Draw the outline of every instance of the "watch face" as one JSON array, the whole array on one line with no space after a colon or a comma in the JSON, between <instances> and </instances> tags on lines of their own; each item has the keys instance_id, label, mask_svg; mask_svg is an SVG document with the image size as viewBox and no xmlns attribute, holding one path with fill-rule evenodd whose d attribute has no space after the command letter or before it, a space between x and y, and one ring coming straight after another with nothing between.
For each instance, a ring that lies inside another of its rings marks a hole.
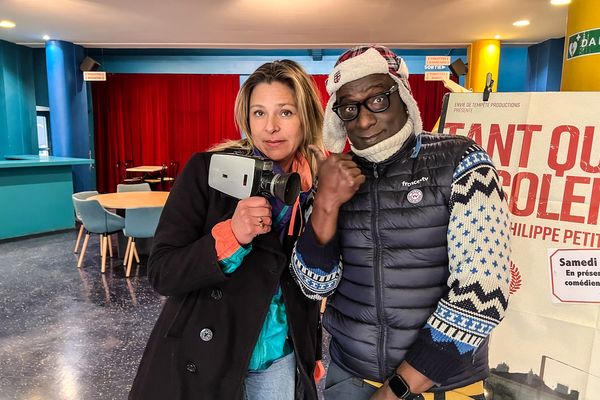
<instances>
[{"instance_id":1,"label":"watch face","mask_svg":"<svg viewBox=\"0 0 600 400\"><path fill-rule=\"evenodd\" d=\"M400 376L394 375L389 381L390 388L397 398L403 399L410 395L411 393L408 386Z\"/></svg>"}]
</instances>

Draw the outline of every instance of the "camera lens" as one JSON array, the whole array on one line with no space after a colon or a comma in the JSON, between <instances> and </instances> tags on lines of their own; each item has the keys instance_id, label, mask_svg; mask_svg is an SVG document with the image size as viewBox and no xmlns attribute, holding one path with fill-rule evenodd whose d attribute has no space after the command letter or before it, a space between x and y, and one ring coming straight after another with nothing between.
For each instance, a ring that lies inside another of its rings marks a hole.
<instances>
[{"instance_id":1,"label":"camera lens","mask_svg":"<svg viewBox=\"0 0 600 400\"><path fill-rule=\"evenodd\" d=\"M270 193L281 200L288 205L293 205L301 190L300 183L300 177L298 173L291 173L287 174L276 174L271 181Z\"/></svg>"}]
</instances>

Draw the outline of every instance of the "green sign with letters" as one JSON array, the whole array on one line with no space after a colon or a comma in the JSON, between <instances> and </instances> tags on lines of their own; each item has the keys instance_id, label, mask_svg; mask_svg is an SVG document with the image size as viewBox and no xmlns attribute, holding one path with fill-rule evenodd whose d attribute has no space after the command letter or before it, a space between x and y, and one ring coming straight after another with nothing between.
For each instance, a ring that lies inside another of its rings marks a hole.
<instances>
[{"instance_id":1,"label":"green sign with letters","mask_svg":"<svg viewBox=\"0 0 600 400\"><path fill-rule=\"evenodd\" d=\"M597 28L576 33L570 36L568 40L567 56L567 60L582 56L598 54L600 53L600 28Z\"/></svg>"}]
</instances>

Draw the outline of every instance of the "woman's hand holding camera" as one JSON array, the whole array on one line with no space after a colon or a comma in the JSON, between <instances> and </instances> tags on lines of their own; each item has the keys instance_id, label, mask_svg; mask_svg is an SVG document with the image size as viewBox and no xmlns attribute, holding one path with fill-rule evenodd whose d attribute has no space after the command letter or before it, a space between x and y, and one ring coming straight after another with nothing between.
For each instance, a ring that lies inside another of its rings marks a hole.
<instances>
[{"instance_id":1,"label":"woman's hand holding camera","mask_svg":"<svg viewBox=\"0 0 600 400\"><path fill-rule=\"evenodd\" d=\"M231 220L231 228L236 238L240 244L245 245L249 243L258 235L270 232L272 223L271 210L271 206L266 198L258 196L253 196L239 201Z\"/></svg>"}]
</instances>

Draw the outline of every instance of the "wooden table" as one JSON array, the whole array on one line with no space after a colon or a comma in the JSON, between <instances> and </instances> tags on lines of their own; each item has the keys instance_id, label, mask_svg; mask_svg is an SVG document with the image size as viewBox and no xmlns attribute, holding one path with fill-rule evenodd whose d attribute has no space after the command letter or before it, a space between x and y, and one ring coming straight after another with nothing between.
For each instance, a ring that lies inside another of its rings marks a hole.
<instances>
[{"instance_id":1,"label":"wooden table","mask_svg":"<svg viewBox=\"0 0 600 400\"><path fill-rule=\"evenodd\" d=\"M148 191L146 192L124 192L101 194L90 197L89 200L97 200L104 208L123 209L149 207L161 207L165 205L169 192L165 191Z\"/></svg>"},{"instance_id":2,"label":"wooden table","mask_svg":"<svg viewBox=\"0 0 600 400\"><path fill-rule=\"evenodd\" d=\"M165 191L148 191L146 192L124 192L101 194L89 197L89 200L97 200L103 207L108 208L117 209L117 215L125 216L126 209L148 207L161 207L165 205L169 192ZM149 254L151 246L152 239L137 239L136 244L138 253L144 255ZM126 240L122 232L118 232L118 254L121 259L124 255L124 250L126 247Z\"/></svg>"},{"instance_id":3,"label":"wooden table","mask_svg":"<svg viewBox=\"0 0 600 400\"><path fill-rule=\"evenodd\" d=\"M148 173L154 173L159 172L161 171L163 167L161 166L136 166L138 167L134 167L128 168L126 170L127 172Z\"/></svg>"},{"instance_id":4,"label":"wooden table","mask_svg":"<svg viewBox=\"0 0 600 400\"><path fill-rule=\"evenodd\" d=\"M164 166L154 166L150 165L148 166L140 166L128 168L126 169L127 173L137 173L141 174L141 180L146 181L146 179L154 179L156 182L147 181L148 184L161 183L162 179L158 178L157 175L162 172Z\"/></svg>"}]
</instances>

